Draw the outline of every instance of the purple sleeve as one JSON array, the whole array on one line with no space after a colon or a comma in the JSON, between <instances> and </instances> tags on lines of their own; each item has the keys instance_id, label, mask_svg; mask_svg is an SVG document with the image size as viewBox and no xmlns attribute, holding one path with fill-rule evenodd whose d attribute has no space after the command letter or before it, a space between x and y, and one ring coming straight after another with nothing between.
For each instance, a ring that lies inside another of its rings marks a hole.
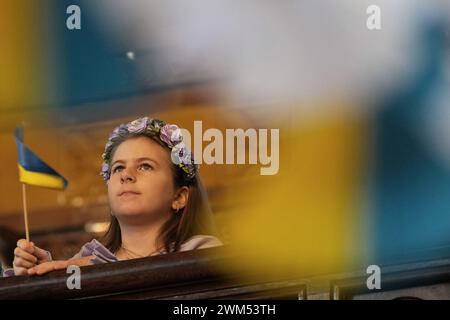
<instances>
[{"instance_id":1,"label":"purple sleeve","mask_svg":"<svg viewBox=\"0 0 450 320\"><path fill-rule=\"evenodd\" d=\"M13 268L7 268L3 270L3 277L8 277L16 275L14 273L14 272Z\"/></svg>"}]
</instances>

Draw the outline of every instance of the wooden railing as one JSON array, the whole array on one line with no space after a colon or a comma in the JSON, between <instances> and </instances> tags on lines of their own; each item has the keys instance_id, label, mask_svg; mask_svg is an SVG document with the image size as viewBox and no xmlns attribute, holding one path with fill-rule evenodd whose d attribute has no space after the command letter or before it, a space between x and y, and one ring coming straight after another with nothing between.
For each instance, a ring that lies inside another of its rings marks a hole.
<instances>
[{"instance_id":1,"label":"wooden railing","mask_svg":"<svg viewBox=\"0 0 450 320\"><path fill-rule=\"evenodd\" d=\"M260 278L251 281L237 274L230 273L217 266L229 266L242 260L226 247L218 247L131 260L81 267L81 289L69 289L67 283L70 276L64 269L41 276L19 276L0 279L0 300L7 299L350 299L356 295L362 295L374 292L367 289L366 284L367 275L362 267L356 272L316 275L305 275L287 279ZM376 291L380 293L421 286L423 287L437 285L450 286L450 260L440 260L421 263L382 267L382 290ZM409 295L402 290L401 295Z\"/></svg>"},{"instance_id":2,"label":"wooden railing","mask_svg":"<svg viewBox=\"0 0 450 320\"><path fill-rule=\"evenodd\" d=\"M336 280L331 281L330 290L330 298L337 300L362 299L378 299L382 300L389 299L442 299L446 300L450 299L450 261L430 261L410 268L406 265L400 267L388 267L383 274L381 272L380 290L372 290L367 287L367 275Z\"/></svg>"},{"instance_id":3,"label":"wooden railing","mask_svg":"<svg viewBox=\"0 0 450 320\"><path fill-rule=\"evenodd\" d=\"M6 278L0 278L0 300L5 299L212 299L231 298L235 299L270 298L297 298L304 290L304 285L297 282L242 282L220 270L217 266L225 264L236 258L231 256L226 248L211 248L125 261L89 266L80 268L81 274L81 289L68 289L67 282L69 275L65 270L59 270L40 276L18 276Z\"/></svg>"}]
</instances>

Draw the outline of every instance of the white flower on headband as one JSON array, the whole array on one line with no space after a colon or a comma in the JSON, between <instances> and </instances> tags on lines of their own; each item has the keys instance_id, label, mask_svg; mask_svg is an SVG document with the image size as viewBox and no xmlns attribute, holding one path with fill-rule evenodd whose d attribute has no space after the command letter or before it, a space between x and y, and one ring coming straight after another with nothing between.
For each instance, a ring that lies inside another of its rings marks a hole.
<instances>
[{"instance_id":1,"label":"white flower on headband","mask_svg":"<svg viewBox=\"0 0 450 320\"><path fill-rule=\"evenodd\" d=\"M198 170L198 166L194 163L193 159L192 154L183 142L178 143L180 144L175 145L172 149L171 154L171 158L172 162L180 167L186 173L188 178L192 178L195 174L196 170Z\"/></svg>"},{"instance_id":2,"label":"white flower on headband","mask_svg":"<svg viewBox=\"0 0 450 320\"><path fill-rule=\"evenodd\" d=\"M100 176L101 175L105 181L109 180L110 176L110 169L108 164L104 162L102 165Z\"/></svg>"}]
</instances>

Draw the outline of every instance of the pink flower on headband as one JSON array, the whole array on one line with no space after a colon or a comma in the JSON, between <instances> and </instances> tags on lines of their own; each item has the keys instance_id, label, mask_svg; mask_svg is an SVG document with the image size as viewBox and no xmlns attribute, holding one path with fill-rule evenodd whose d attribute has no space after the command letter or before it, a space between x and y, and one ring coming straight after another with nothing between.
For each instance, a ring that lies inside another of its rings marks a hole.
<instances>
[{"instance_id":1,"label":"pink flower on headband","mask_svg":"<svg viewBox=\"0 0 450 320\"><path fill-rule=\"evenodd\" d=\"M139 134L145 132L146 128L147 130L147 126L148 118L146 117L142 118L140 118L133 121L127 125L128 132L135 134Z\"/></svg>"},{"instance_id":2,"label":"pink flower on headband","mask_svg":"<svg viewBox=\"0 0 450 320\"><path fill-rule=\"evenodd\" d=\"M180 143L183 139L180 128L176 125L171 124L167 124L161 128L160 135L160 139L164 142L171 148Z\"/></svg>"}]
</instances>

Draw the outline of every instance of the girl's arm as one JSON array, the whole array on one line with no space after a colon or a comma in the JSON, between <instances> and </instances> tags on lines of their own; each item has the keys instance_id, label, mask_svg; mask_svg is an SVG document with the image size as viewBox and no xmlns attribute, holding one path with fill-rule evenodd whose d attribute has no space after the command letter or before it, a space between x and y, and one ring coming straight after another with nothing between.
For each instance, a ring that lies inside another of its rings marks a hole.
<instances>
[{"instance_id":1,"label":"girl's arm","mask_svg":"<svg viewBox=\"0 0 450 320\"><path fill-rule=\"evenodd\" d=\"M84 266L91 265L90 261L94 256L88 256L74 259L51 261L45 262L28 269L28 275L40 275L56 270L65 269L71 265Z\"/></svg>"}]
</instances>

